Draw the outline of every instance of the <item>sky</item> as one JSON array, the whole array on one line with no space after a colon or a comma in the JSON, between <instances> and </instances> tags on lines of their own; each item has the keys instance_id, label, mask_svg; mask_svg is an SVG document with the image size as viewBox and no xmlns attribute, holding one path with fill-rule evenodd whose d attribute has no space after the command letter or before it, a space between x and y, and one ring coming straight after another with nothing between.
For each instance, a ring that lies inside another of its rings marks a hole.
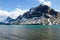
<instances>
[{"instance_id":1,"label":"sky","mask_svg":"<svg viewBox=\"0 0 60 40\"><path fill-rule=\"evenodd\" d=\"M35 7L41 4L47 5L56 10L56 11L60 11L60 0L0 0L0 21L1 21L5 19L9 16L14 19L18 17L18 16L23 14L25 12L29 10L30 8Z\"/></svg>"}]
</instances>

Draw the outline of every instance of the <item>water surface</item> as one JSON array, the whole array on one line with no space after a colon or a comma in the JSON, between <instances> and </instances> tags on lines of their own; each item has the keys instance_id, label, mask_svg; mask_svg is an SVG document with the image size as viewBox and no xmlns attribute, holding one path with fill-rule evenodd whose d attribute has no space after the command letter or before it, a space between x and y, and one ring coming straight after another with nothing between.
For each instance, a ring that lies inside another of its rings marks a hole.
<instances>
[{"instance_id":1,"label":"water surface","mask_svg":"<svg viewBox=\"0 0 60 40\"><path fill-rule=\"evenodd\" d=\"M0 25L0 40L60 40L60 25Z\"/></svg>"}]
</instances>

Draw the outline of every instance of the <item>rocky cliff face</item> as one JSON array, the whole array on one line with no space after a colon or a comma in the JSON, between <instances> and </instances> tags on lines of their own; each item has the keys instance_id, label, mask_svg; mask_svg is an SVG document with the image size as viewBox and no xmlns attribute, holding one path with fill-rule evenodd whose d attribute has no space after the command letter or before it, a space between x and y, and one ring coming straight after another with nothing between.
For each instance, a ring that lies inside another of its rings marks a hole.
<instances>
[{"instance_id":1,"label":"rocky cliff face","mask_svg":"<svg viewBox=\"0 0 60 40\"><path fill-rule=\"evenodd\" d=\"M39 5L38 7L32 8L29 11L25 13L22 16L21 15L17 17L15 20L12 21L13 23L12 24L43 24L43 25L48 24L51 25L51 24L60 24L60 13L56 11L48 6L46 5ZM11 23L10 24L11 24Z\"/></svg>"}]
</instances>

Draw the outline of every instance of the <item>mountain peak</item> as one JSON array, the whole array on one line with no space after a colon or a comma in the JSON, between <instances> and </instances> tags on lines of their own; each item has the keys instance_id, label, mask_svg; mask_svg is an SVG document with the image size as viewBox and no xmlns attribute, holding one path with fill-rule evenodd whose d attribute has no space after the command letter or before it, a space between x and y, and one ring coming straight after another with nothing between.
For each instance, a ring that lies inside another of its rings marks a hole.
<instances>
[{"instance_id":1,"label":"mountain peak","mask_svg":"<svg viewBox=\"0 0 60 40\"><path fill-rule=\"evenodd\" d=\"M43 4L40 5L37 7L36 8L37 11L39 11L43 13L47 13L50 8L49 6L45 5L41 5Z\"/></svg>"}]
</instances>

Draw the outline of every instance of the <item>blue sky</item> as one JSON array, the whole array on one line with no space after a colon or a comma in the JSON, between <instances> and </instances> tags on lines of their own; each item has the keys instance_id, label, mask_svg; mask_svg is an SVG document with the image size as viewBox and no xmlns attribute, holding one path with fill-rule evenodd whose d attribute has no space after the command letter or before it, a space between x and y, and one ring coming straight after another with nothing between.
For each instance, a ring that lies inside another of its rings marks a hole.
<instances>
[{"instance_id":1,"label":"blue sky","mask_svg":"<svg viewBox=\"0 0 60 40\"><path fill-rule=\"evenodd\" d=\"M18 7L22 9L31 9L29 8L33 7L37 6L41 4L38 0L0 0L0 9L9 11L13 10ZM60 10L59 6L60 7L59 3L60 5L60 0L44 0L47 1L51 1L52 3L51 7L55 9Z\"/></svg>"},{"instance_id":2,"label":"blue sky","mask_svg":"<svg viewBox=\"0 0 60 40\"><path fill-rule=\"evenodd\" d=\"M24 12L29 11L27 10L33 7L35 7L41 4L41 3L45 5L47 5L54 9L58 11L60 11L60 0L0 0L0 21L5 20L8 16L15 19L16 18L20 15L22 15Z\"/></svg>"},{"instance_id":3,"label":"blue sky","mask_svg":"<svg viewBox=\"0 0 60 40\"><path fill-rule=\"evenodd\" d=\"M40 3L36 0L0 0L0 9L6 10L9 11L13 10L18 7L22 9L28 9L34 6L40 5L38 4Z\"/></svg>"}]
</instances>

